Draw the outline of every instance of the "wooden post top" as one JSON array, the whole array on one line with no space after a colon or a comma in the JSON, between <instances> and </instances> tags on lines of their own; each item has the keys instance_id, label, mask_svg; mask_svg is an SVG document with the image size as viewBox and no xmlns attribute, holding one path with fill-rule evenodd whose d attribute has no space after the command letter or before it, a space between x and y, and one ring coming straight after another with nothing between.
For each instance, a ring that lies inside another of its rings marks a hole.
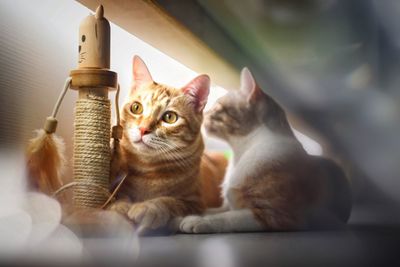
<instances>
[{"instance_id":1,"label":"wooden post top","mask_svg":"<svg viewBox=\"0 0 400 267\"><path fill-rule=\"evenodd\" d=\"M94 88L101 88L116 89L118 84L117 79L117 74L109 70L110 66L110 25L108 21L104 16L104 9L101 4L96 10L95 14L87 16L81 23L79 29L79 51L78 68L69 72L72 79L71 84L71 88L75 89Z\"/></svg>"},{"instance_id":2,"label":"wooden post top","mask_svg":"<svg viewBox=\"0 0 400 267\"><path fill-rule=\"evenodd\" d=\"M110 26L108 20L104 18L104 10L101 4L96 10L96 14L87 16L81 23L79 29L79 45L78 49L79 51L78 68L93 68L110 69Z\"/></svg>"}]
</instances>

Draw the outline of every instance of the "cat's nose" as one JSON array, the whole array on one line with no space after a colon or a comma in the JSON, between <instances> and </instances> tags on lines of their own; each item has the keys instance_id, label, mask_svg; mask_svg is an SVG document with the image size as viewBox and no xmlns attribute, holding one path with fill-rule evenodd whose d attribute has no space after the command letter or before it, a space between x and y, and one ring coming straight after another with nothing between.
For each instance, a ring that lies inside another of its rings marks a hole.
<instances>
[{"instance_id":1,"label":"cat's nose","mask_svg":"<svg viewBox=\"0 0 400 267\"><path fill-rule=\"evenodd\" d=\"M81 50L81 45L79 45L79 54Z\"/></svg>"},{"instance_id":2,"label":"cat's nose","mask_svg":"<svg viewBox=\"0 0 400 267\"><path fill-rule=\"evenodd\" d=\"M140 127L140 132L142 137L143 136L150 133L151 132L149 128L145 127Z\"/></svg>"}]
</instances>

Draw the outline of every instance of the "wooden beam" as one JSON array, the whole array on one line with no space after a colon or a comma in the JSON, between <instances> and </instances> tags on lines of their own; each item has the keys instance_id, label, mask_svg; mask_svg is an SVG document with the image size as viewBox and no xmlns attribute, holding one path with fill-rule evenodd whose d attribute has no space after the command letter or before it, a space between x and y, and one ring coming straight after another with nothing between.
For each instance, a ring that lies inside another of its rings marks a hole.
<instances>
[{"instance_id":1,"label":"wooden beam","mask_svg":"<svg viewBox=\"0 0 400 267\"><path fill-rule=\"evenodd\" d=\"M237 88L239 83L239 71L211 49L202 41L181 24L151 1L129 0L102 0L101 3L104 7L105 13L105 17L111 22L115 24L149 44L198 73L205 73L209 75L214 83L224 87L227 89ZM77 1L94 11L99 4L97 0L79 0Z\"/></svg>"}]
</instances>

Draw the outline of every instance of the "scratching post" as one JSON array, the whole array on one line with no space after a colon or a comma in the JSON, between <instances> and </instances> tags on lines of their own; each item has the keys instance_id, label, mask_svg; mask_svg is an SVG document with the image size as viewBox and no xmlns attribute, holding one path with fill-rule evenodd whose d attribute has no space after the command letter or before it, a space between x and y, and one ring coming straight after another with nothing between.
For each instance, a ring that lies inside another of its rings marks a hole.
<instances>
[{"instance_id":1,"label":"scratching post","mask_svg":"<svg viewBox=\"0 0 400 267\"><path fill-rule=\"evenodd\" d=\"M110 64L110 24L104 17L103 6L98 6L95 15L91 15L85 18L80 25L79 34L79 54L78 69L70 71L71 88L79 91L79 97L76 103L75 111L74 130L73 167L74 183L74 208L99 208L106 202L109 196L109 181L110 169L111 107L108 92L117 88L117 74L109 70Z\"/></svg>"}]
</instances>

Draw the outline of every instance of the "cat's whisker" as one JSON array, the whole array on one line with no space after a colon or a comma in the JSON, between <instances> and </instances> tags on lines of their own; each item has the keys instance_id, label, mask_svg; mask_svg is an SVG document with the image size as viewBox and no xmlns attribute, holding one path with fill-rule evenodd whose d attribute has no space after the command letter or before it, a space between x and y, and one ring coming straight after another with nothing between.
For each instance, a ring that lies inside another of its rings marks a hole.
<instances>
[{"instance_id":1,"label":"cat's whisker","mask_svg":"<svg viewBox=\"0 0 400 267\"><path fill-rule=\"evenodd\" d=\"M151 140L155 142L161 146L167 147L168 148L172 150L176 150L179 148L177 147L172 145L167 142L167 140L165 140L157 138L152 138Z\"/></svg>"},{"instance_id":2,"label":"cat's whisker","mask_svg":"<svg viewBox=\"0 0 400 267\"><path fill-rule=\"evenodd\" d=\"M161 157L167 161L175 160L174 161L176 165L177 163L177 167L180 167L181 169L185 169L185 168L190 165L186 163L188 162L184 162L182 159L171 153L164 147L159 147L162 153L159 154Z\"/></svg>"},{"instance_id":3,"label":"cat's whisker","mask_svg":"<svg viewBox=\"0 0 400 267\"><path fill-rule=\"evenodd\" d=\"M154 140L152 140L153 144L157 144L162 153L160 155L164 156L162 157L168 160L172 159L176 161L177 163L183 167L185 167L189 166L188 161L184 159L184 157L174 153L171 151L167 149L171 147L172 146L164 142L158 142Z\"/></svg>"},{"instance_id":4,"label":"cat's whisker","mask_svg":"<svg viewBox=\"0 0 400 267\"><path fill-rule=\"evenodd\" d=\"M159 147L158 147L161 151L160 155L162 155L164 159L171 160L171 159L177 161L175 162L181 166L181 167L185 168L192 165L190 160L185 159L185 157L175 153L174 152L167 149L171 145L164 143L158 143L159 145Z\"/></svg>"}]
</instances>

